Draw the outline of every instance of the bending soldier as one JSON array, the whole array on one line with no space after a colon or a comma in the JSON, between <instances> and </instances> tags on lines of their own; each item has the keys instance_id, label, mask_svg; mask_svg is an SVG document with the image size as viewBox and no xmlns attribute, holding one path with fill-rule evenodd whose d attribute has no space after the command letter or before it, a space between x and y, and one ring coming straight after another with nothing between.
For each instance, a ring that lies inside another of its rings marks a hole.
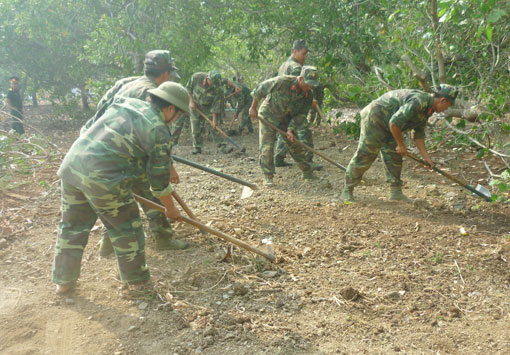
<instances>
[{"instance_id":1,"label":"bending soldier","mask_svg":"<svg viewBox=\"0 0 510 355\"><path fill-rule=\"evenodd\" d=\"M360 182L365 171L368 170L380 152L384 163L386 180L391 186L390 199L413 202L402 193L402 182L400 178L402 169L402 157L408 153L402 135L404 131L411 130L414 142L423 158L432 168L434 164L430 158L425 146L425 129L428 119L434 112L441 113L454 103L458 93L455 87L444 84L437 88L435 93L431 94L416 90L404 89L391 91L374 100L360 112L361 118L361 132L358 147L347 168L344 188L341 195L343 201L354 201L353 190Z\"/></svg>"},{"instance_id":2,"label":"bending soldier","mask_svg":"<svg viewBox=\"0 0 510 355\"><path fill-rule=\"evenodd\" d=\"M144 75L126 78L119 80L103 97L99 102L96 114L81 129L82 134L98 120L99 120L105 111L116 101L121 101L126 98L133 98L144 100L148 97L148 91L156 88L163 83L169 81L179 81L180 77L175 66L174 61L169 51L165 50L154 50L147 53L144 60ZM150 230L155 242L155 248L158 250L175 250L187 248L190 245L186 242L178 240L172 238L174 234L171 225L165 215L158 211L142 204L142 207L148 219ZM150 190L150 185L146 174L141 174L133 184L133 191L142 196L157 203L158 199L153 196ZM111 242L104 228L100 251L100 256L106 256L114 252ZM172 177L174 183L178 183L179 178L177 172L173 169L174 173Z\"/></svg>"},{"instance_id":3,"label":"bending soldier","mask_svg":"<svg viewBox=\"0 0 510 355\"><path fill-rule=\"evenodd\" d=\"M145 239L138 207L133 197L131 182L146 174L153 194L164 204L166 217L179 221L182 217L173 202L171 195L174 186L170 183L171 167L171 139L168 126L177 119L182 112L188 112L189 97L185 88L178 84L167 81L158 88L148 90L150 102L130 98L114 102L94 124L89 127L74 143L65 157L58 171L61 178L62 202L62 218L59 225L51 280L56 284L56 293L64 293L70 290L80 275L81 261L90 231L99 217L107 229L118 261L121 281L130 284L143 283L151 277L145 259Z\"/></svg>"},{"instance_id":4,"label":"bending soldier","mask_svg":"<svg viewBox=\"0 0 510 355\"><path fill-rule=\"evenodd\" d=\"M257 86L252 93L253 101L250 110L250 116L255 119L260 116L281 129L287 132L287 137L282 137L291 155L303 173L303 177L310 180L319 179L312 172L310 164L306 159L303 148L293 142L297 138L295 133L303 125L306 115L312 104L313 99L311 93L311 89L319 85L316 67L304 66L299 77L293 76L280 76L266 80ZM259 161L264 177L264 185L269 186L274 185L273 179L275 168L273 157L277 132L259 122ZM257 109L258 103L263 100L259 110Z\"/></svg>"}]
</instances>

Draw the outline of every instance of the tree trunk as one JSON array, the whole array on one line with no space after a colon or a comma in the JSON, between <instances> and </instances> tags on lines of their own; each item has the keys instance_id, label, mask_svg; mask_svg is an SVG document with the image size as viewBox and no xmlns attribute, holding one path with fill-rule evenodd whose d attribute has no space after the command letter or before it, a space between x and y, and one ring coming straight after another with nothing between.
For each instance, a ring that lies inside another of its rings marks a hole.
<instances>
[{"instance_id":1,"label":"tree trunk","mask_svg":"<svg viewBox=\"0 0 510 355\"><path fill-rule=\"evenodd\" d=\"M37 90L33 90L32 95L32 104L34 108L37 107L38 107L38 101L37 94Z\"/></svg>"},{"instance_id":2,"label":"tree trunk","mask_svg":"<svg viewBox=\"0 0 510 355\"><path fill-rule=\"evenodd\" d=\"M88 98L88 92L86 88L85 87L81 87L83 88L80 88L81 98L82 106L83 110L87 110L89 109Z\"/></svg>"},{"instance_id":3,"label":"tree trunk","mask_svg":"<svg viewBox=\"0 0 510 355\"><path fill-rule=\"evenodd\" d=\"M439 21L437 11L437 0L431 0L431 8L432 22L434 33L434 40L435 46L436 56L438 67L438 76L440 84L446 84L446 74L445 69L444 58L441 49L441 42L439 32L438 30L439 26Z\"/></svg>"}]
</instances>

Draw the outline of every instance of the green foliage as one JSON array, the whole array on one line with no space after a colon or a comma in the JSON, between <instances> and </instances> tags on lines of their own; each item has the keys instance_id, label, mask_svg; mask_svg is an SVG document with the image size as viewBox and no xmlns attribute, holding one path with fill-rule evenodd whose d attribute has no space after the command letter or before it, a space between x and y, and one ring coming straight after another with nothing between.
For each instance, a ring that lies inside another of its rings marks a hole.
<instances>
[{"instance_id":1,"label":"green foliage","mask_svg":"<svg viewBox=\"0 0 510 355\"><path fill-rule=\"evenodd\" d=\"M503 202L506 201L505 196L506 195L507 197L510 190L510 169L509 169L507 170L506 170L501 174L499 178L494 179L490 181L490 185L496 187L498 192L498 193L493 194L491 198L494 202L495 200Z\"/></svg>"},{"instance_id":2,"label":"green foliage","mask_svg":"<svg viewBox=\"0 0 510 355\"><path fill-rule=\"evenodd\" d=\"M16 134L11 134L4 131L0 131L0 150L2 153L0 156L0 177L3 182L2 184L3 188L11 188L18 184L23 183L24 179L19 180L17 177L21 175L27 175L27 179L30 179L29 175L33 174L34 170L44 166L56 155L56 151L45 140L40 137L26 134L21 138Z\"/></svg>"},{"instance_id":3,"label":"green foliage","mask_svg":"<svg viewBox=\"0 0 510 355\"><path fill-rule=\"evenodd\" d=\"M443 258L444 256L441 252L437 252L435 256L432 259L432 261L436 264L441 264L443 262Z\"/></svg>"},{"instance_id":4,"label":"green foliage","mask_svg":"<svg viewBox=\"0 0 510 355\"><path fill-rule=\"evenodd\" d=\"M358 139L360 135L360 116L361 115L357 114L352 122L352 120L345 120L341 122L339 126L342 131L349 137L353 139Z\"/></svg>"}]
</instances>

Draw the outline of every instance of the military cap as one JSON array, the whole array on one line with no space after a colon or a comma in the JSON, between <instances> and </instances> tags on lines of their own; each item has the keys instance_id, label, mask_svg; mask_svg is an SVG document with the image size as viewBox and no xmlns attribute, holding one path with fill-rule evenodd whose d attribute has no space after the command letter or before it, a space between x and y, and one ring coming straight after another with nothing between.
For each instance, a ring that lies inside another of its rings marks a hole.
<instances>
[{"instance_id":1,"label":"military cap","mask_svg":"<svg viewBox=\"0 0 510 355\"><path fill-rule=\"evenodd\" d=\"M441 85L435 88L434 93L437 95L435 96L444 97L450 100L452 104L453 105L455 101L458 94L458 90L456 87L446 84L441 84Z\"/></svg>"},{"instance_id":2,"label":"military cap","mask_svg":"<svg viewBox=\"0 0 510 355\"><path fill-rule=\"evenodd\" d=\"M177 71L178 69L175 65L173 56L172 58L169 50L154 50L147 53L144 60L144 67L147 69L158 69L164 71L168 71L172 76L173 81L179 81L181 78Z\"/></svg>"},{"instance_id":3,"label":"military cap","mask_svg":"<svg viewBox=\"0 0 510 355\"><path fill-rule=\"evenodd\" d=\"M12 80L20 81L20 78L17 76L12 76L8 79L11 81Z\"/></svg>"},{"instance_id":4,"label":"military cap","mask_svg":"<svg viewBox=\"0 0 510 355\"><path fill-rule=\"evenodd\" d=\"M303 66L301 71L300 76L303 77L305 83L310 86L312 87L316 87L320 85L319 80L317 68L313 66Z\"/></svg>"},{"instance_id":5,"label":"military cap","mask_svg":"<svg viewBox=\"0 0 510 355\"><path fill-rule=\"evenodd\" d=\"M221 85L222 77L220 72L215 70L213 70L208 73L208 77L212 82L214 86L219 86Z\"/></svg>"},{"instance_id":6,"label":"military cap","mask_svg":"<svg viewBox=\"0 0 510 355\"><path fill-rule=\"evenodd\" d=\"M310 50L306 42L307 41L303 39L299 39L294 41L291 49L294 50L300 50L304 48L305 49L310 52Z\"/></svg>"},{"instance_id":7,"label":"military cap","mask_svg":"<svg viewBox=\"0 0 510 355\"><path fill-rule=\"evenodd\" d=\"M150 94L160 98L169 103L177 107L186 113L190 113L189 107L189 103L190 99L188 91L181 85L177 83L168 81L163 83L157 88L149 90L148 91Z\"/></svg>"}]
</instances>

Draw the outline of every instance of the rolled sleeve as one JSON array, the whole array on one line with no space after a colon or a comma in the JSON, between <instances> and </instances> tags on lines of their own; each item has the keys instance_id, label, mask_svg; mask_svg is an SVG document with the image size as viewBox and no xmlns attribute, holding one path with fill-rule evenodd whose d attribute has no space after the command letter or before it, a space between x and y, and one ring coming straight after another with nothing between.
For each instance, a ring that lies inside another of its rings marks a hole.
<instances>
[{"instance_id":1,"label":"rolled sleeve","mask_svg":"<svg viewBox=\"0 0 510 355\"><path fill-rule=\"evenodd\" d=\"M156 142L148 154L148 163L147 161L146 171L151 188L151 190L156 197L163 196L173 191L173 186L169 183L170 177L170 167L172 163L171 154L171 139L169 133L162 130L156 133Z\"/></svg>"},{"instance_id":2,"label":"rolled sleeve","mask_svg":"<svg viewBox=\"0 0 510 355\"><path fill-rule=\"evenodd\" d=\"M394 113L389 122L389 123L394 125L400 128L400 129L404 129L407 122L413 119L417 114L421 106L419 102L414 100L401 106L395 114Z\"/></svg>"},{"instance_id":3,"label":"rolled sleeve","mask_svg":"<svg viewBox=\"0 0 510 355\"><path fill-rule=\"evenodd\" d=\"M424 126L419 126L415 128L411 131L411 133L413 140L416 139L424 139L425 137L425 126L423 125Z\"/></svg>"},{"instance_id":4,"label":"rolled sleeve","mask_svg":"<svg viewBox=\"0 0 510 355\"><path fill-rule=\"evenodd\" d=\"M173 185L169 183L165 189L157 191L155 190L151 187L150 189L153 195L158 198L169 195L174 191L174 189Z\"/></svg>"}]
</instances>

